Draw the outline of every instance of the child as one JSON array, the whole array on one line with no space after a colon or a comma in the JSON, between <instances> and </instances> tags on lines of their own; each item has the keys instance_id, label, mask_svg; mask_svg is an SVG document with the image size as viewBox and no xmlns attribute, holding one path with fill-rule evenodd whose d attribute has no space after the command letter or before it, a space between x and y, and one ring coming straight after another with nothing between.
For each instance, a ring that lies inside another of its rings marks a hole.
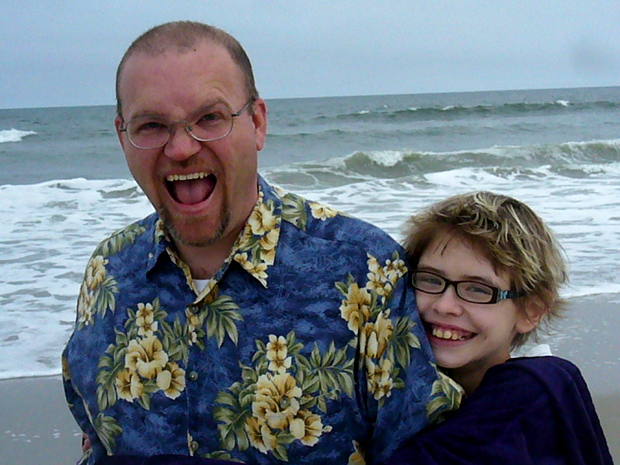
<instances>
[{"instance_id":1,"label":"child","mask_svg":"<svg viewBox=\"0 0 620 465\"><path fill-rule=\"evenodd\" d=\"M512 198L485 192L454 196L434 205L411 219L405 242L412 285L415 289L419 311L439 367L464 388L465 396L460 408L441 424L420 433L393 457L392 463L439 464L576 464L583 465L612 464L612 459L586 384L579 371L571 362L552 356L511 359L510 352L536 336L537 330L561 315L565 303L559 295L559 289L567 280L566 264L559 245L550 229L529 207Z\"/></svg>"}]
</instances>

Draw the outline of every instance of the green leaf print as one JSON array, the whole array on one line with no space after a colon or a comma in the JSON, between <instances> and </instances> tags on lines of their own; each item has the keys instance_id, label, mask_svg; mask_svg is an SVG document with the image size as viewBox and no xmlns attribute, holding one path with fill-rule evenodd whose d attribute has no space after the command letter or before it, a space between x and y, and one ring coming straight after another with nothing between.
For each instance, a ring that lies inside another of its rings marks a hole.
<instances>
[{"instance_id":1,"label":"green leaf print","mask_svg":"<svg viewBox=\"0 0 620 465\"><path fill-rule=\"evenodd\" d=\"M214 417L217 421L221 422L218 426L218 434L221 446L228 450L233 450L236 446L241 450L246 450L249 446L249 439L245 427L246 420L251 414L251 409L247 408L247 400L239 401L248 395L240 383L234 383L230 389L230 393L220 392L215 400L216 405L213 410ZM250 406L253 399L253 394L249 404Z\"/></svg>"},{"instance_id":2,"label":"green leaf print","mask_svg":"<svg viewBox=\"0 0 620 465\"><path fill-rule=\"evenodd\" d=\"M307 225L308 217L306 210L306 203L303 198L291 193L286 193L282 198L282 218L286 221L293 224L303 230L305 230Z\"/></svg>"},{"instance_id":3,"label":"green leaf print","mask_svg":"<svg viewBox=\"0 0 620 465\"><path fill-rule=\"evenodd\" d=\"M97 314L101 314L101 317L105 317L108 309L113 312L115 311L116 303L115 294L118 294L117 281L111 276L107 276L98 289L97 288L95 303L94 307Z\"/></svg>"},{"instance_id":4,"label":"green leaf print","mask_svg":"<svg viewBox=\"0 0 620 465\"><path fill-rule=\"evenodd\" d=\"M137 224L133 224L114 234L107 240L101 243L94 253L93 256L100 255L104 257L104 258L117 253L129 245L133 244L137 236L144 233L147 229Z\"/></svg>"},{"instance_id":5,"label":"green leaf print","mask_svg":"<svg viewBox=\"0 0 620 465\"><path fill-rule=\"evenodd\" d=\"M219 296L209 304L204 306L201 310L205 317L206 331L209 339L215 336L218 346L221 347L226 336L236 345L238 341L238 333L235 321L241 321L244 319L238 311L240 307L228 296L223 295Z\"/></svg>"},{"instance_id":6,"label":"green leaf print","mask_svg":"<svg viewBox=\"0 0 620 465\"><path fill-rule=\"evenodd\" d=\"M433 384L431 393L432 399L426 406L427 417L430 423L440 422L443 421L443 413L447 411L452 411L457 409L461 402L463 395L463 388L456 383L450 378L438 371L439 377Z\"/></svg>"},{"instance_id":7,"label":"green leaf print","mask_svg":"<svg viewBox=\"0 0 620 465\"><path fill-rule=\"evenodd\" d=\"M419 339L415 336L411 330L416 324L408 317L397 317L396 326L393 332L391 342L393 346L397 361L402 367L406 367L410 364L411 356L411 348L418 349L421 347Z\"/></svg>"},{"instance_id":8,"label":"green leaf print","mask_svg":"<svg viewBox=\"0 0 620 465\"><path fill-rule=\"evenodd\" d=\"M311 366L309 377L314 378L313 382L308 384L312 390L318 381L318 388L323 396L333 399L337 398L341 390L344 390L350 397L353 392L353 359L347 359L346 354L347 348L346 346L336 352L334 345L333 340L326 352L322 358L316 342L310 360Z\"/></svg>"},{"instance_id":9,"label":"green leaf print","mask_svg":"<svg viewBox=\"0 0 620 465\"><path fill-rule=\"evenodd\" d=\"M100 440L108 453L111 455L115 448L115 437L119 436L122 432L122 428L118 422L112 417L105 416L103 413L99 413L94 420L94 427Z\"/></svg>"},{"instance_id":10,"label":"green leaf print","mask_svg":"<svg viewBox=\"0 0 620 465\"><path fill-rule=\"evenodd\" d=\"M281 444L278 444L272 451L274 455L277 459L281 461L287 462L289 461L287 452L285 447Z\"/></svg>"},{"instance_id":11,"label":"green leaf print","mask_svg":"<svg viewBox=\"0 0 620 465\"><path fill-rule=\"evenodd\" d=\"M223 460L232 461L230 462L244 463L240 460L236 459L231 456L231 454L225 451L213 451L215 452L208 453L201 456L201 457L206 458L216 459Z\"/></svg>"}]
</instances>

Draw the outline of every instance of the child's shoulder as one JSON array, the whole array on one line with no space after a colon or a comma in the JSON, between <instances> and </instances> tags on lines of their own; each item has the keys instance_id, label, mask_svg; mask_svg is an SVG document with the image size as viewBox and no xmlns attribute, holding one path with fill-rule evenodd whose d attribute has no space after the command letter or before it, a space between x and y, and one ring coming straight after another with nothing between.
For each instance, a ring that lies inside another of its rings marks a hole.
<instances>
[{"instance_id":1,"label":"child's shoulder","mask_svg":"<svg viewBox=\"0 0 620 465\"><path fill-rule=\"evenodd\" d=\"M547 398L550 402L567 402L578 398L587 399L587 402L591 402L591 396L588 390L587 385L578 367L570 361L556 356L536 356L532 357L520 357L512 358L506 362L489 369L485 378L484 382L497 385L512 386L511 392L518 396L520 392L514 392L517 390L535 397Z\"/></svg>"},{"instance_id":2,"label":"child's shoulder","mask_svg":"<svg viewBox=\"0 0 620 465\"><path fill-rule=\"evenodd\" d=\"M467 402L472 404L472 408L493 411L498 408L511 410L518 409L518 416L543 416L551 412L561 415L578 405L581 410L580 416L594 416L594 408L590 392L578 368L570 361L554 356L542 356L540 357L521 357L513 358L504 363L491 367L486 373L479 387Z\"/></svg>"},{"instance_id":3,"label":"child's shoulder","mask_svg":"<svg viewBox=\"0 0 620 465\"><path fill-rule=\"evenodd\" d=\"M577 366L570 361L556 356L548 355L543 356L534 356L518 357L512 358L500 366L508 371L519 370L525 371L534 376L542 380L547 379L555 380L556 378L565 379L583 378Z\"/></svg>"}]
</instances>

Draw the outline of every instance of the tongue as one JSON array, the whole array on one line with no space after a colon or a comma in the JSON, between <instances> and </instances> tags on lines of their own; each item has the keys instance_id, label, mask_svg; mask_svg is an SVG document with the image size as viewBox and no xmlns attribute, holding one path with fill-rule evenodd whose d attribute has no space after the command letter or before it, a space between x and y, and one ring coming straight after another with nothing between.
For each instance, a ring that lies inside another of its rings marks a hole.
<instances>
[{"instance_id":1,"label":"tongue","mask_svg":"<svg viewBox=\"0 0 620 465\"><path fill-rule=\"evenodd\" d=\"M215 180L212 175L207 178L173 182L171 188L172 194L179 203L189 205L193 205L201 202L207 199L213 191L215 187Z\"/></svg>"}]
</instances>

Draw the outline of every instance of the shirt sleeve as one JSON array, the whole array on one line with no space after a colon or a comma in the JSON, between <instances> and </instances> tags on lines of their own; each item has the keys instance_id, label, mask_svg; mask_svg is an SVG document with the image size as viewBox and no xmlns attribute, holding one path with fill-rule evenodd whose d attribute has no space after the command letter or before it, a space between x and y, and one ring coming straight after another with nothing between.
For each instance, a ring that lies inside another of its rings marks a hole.
<instances>
[{"instance_id":1,"label":"shirt sleeve","mask_svg":"<svg viewBox=\"0 0 620 465\"><path fill-rule=\"evenodd\" d=\"M95 450L103 447L92 424L90 416L84 404L83 398L74 387L71 381L71 375L63 353L62 361L63 369L63 387L68 406L73 416L80 428L89 438L91 444L91 448L85 452L78 462L78 465L94 464L93 453Z\"/></svg>"}]
</instances>

